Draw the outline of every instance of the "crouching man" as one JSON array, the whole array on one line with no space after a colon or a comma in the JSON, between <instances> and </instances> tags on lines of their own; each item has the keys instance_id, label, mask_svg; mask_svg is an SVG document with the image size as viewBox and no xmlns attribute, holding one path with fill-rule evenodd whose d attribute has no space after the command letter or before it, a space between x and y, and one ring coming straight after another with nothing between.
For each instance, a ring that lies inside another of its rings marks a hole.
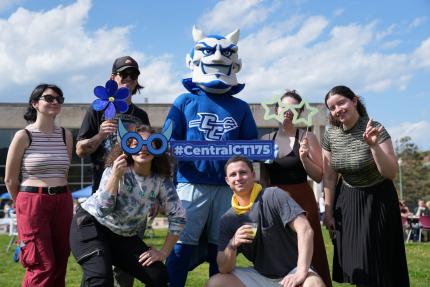
<instances>
[{"instance_id":1,"label":"crouching man","mask_svg":"<svg viewBox=\"0 0 430 287\"><path fill-rule=\"evenodd\" d=\"M225 164L226 181L234 193L231 202L232 206L221 218L217 261L220 273L210 278L206 287L251 286L277 286L301 286L305 287L316 286L326 286L316 272L310 266L313 250L313 232L303 210L287 193L275 187L262 189L261 185L255 182L255 174L251 161L241 156L234 156ZM253 267L245 268L235 268L237 253L243 253L245 257L253 263Z\"/></svg>"}]
</instances>

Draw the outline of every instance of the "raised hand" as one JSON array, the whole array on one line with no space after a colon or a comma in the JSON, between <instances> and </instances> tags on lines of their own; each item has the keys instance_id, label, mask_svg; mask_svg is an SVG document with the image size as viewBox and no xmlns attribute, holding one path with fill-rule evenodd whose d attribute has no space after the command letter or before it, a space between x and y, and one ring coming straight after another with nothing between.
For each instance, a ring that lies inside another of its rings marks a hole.
<instances>
[{"instance_id":1,"label":"raised hand","mask_svg":"<svg viewBox=\"0 0 430 287\"><path fill-rule=\"evenodd\" d=\"M113 163L112 168L112 175L116 177L122 177L123 173L124 175L125 170L127 167L127 159L126 161L127 155L123 154L119 155L121 156L118 156Z\"/></svg>"},{"instance_id":2,"label":"raised hand","mask_svg":"<svg viewBox=\"0 0 430 287\"><path fill-rule=\"evenodd\" d=\"M272 164L275 158L276 159L278 156L279 152L279 148L278 144L275 143L274 146L274 159L268 159L263 162L266 164Z\"/></svg>"},{"instance_id":3,"label":"raised hand","mask_svg":"<svg viewBox=\"0 0 430 287\"><path fill-rule=\"evenodd\" d=\"M369 146L372 146L378 143L378 139L381 131L382 131L383 127L382 125L378 128L372 126L373 121L372 120L370 118L367 124L365 132L363 133L363 137Z\"/></svg>"},{"instance_id":4,"label":"raised hand","mask_svg":"<svg viewBox=\"0 0 430 287\"><path fill-rule=\"evenodd\" d=\"M252 230L252 226L247 224L245 224L238 228L235 234L232 239L231 244L232 244L234 248L236 248L243 244L248 244L252 243L253 239Z\"/></svg>"},{"instance_id":5,"label":"raised hand","mask_svg":"<svg viewBox=\"0 0 430 287\"><path fill-rule=\"evenodd\" d=\"M310 151L308 138L306 137L304 137L301 142L300 144L299 153L300 159L303 160L308 157L309 157L309 151Z\"/></svg>"},{"instance_id":6,"label":"raised hand","mask_svg":"<svg viewBox=\"0 0 430 287\"><path fill-rule=\"evenodd\" d=\"M99 133L103 138L107 138L110 135L115 133L117 129L117 125L116 121L112 120L107 120L103 122L102 122L100 126Z\"/></svg>"}]
</instances>

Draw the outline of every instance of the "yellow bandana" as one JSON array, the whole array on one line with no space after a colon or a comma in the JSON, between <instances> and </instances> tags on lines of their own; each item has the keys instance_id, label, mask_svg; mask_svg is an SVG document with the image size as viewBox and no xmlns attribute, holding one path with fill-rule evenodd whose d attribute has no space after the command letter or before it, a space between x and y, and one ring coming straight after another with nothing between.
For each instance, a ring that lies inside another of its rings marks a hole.
<instances>
[{"instance_id":1,"label":"yellow bandana","mask_svg":"<svg viewBox=\"0 0 430 287\"><path fill-rule=\"evenodd\" d=\"M253 189L252 189L250 197L250 203L246 206L240 206L237 199L236 194L233 194L231 202L232 207L237 215L239 215L243 214L247 212L251 209L253 205L255 200L261 191L262 190L262 186L260 184L256 183L254 183Z\"/></svg>"}]
</instances>

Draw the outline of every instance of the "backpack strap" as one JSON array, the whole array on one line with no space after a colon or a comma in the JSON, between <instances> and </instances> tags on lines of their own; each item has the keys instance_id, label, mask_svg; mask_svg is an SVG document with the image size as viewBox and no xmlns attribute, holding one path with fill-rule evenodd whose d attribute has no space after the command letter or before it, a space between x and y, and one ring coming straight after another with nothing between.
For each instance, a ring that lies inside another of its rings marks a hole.
<instances>
[{"instance_id":1,"label":"backpack strap","mask_svg":"<svg viewBox=\"0 0 430 287\"><path fill-rule=\"evenodd\" d=\"M24 129L27 134L28 138L29 138L29 147L32 143L32 137L31 132L27 129L26 128Z\"/></svg>"},{"instance_id":2,"label":"backpack strap","mask_svg":"<svg viewBox=\"0 0 430 287\"><path fill-rule=\"evenodd\" d=\"M62 135L64 144L67 146L65 135L65 131L64 127L61 127L62 131Z\"/></svg>"}]
</instances>

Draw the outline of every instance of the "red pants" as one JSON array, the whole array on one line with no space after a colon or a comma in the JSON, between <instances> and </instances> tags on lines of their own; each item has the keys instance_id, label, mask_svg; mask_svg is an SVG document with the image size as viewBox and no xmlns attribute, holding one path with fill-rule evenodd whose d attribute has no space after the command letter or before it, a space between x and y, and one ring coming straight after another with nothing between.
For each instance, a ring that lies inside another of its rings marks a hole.
<instances>
[{"instance_id":1,"label":"red pants","mask_svg":"<svg viewBox=\"0 0 430 287\"><path fill-rule=\"evenodd\" d=\"M25 192L19 192L16 201L16 210L18 230L18 237L21 244L21 251L20 260L26 271L22 284L23 287L33 287L37 286L50 287L64 287L67 263L70 252L69 241L69 237L70 225L73 214L73 201L70 192L61 193L53 195Z\"/></svg>"}]
</instances>

